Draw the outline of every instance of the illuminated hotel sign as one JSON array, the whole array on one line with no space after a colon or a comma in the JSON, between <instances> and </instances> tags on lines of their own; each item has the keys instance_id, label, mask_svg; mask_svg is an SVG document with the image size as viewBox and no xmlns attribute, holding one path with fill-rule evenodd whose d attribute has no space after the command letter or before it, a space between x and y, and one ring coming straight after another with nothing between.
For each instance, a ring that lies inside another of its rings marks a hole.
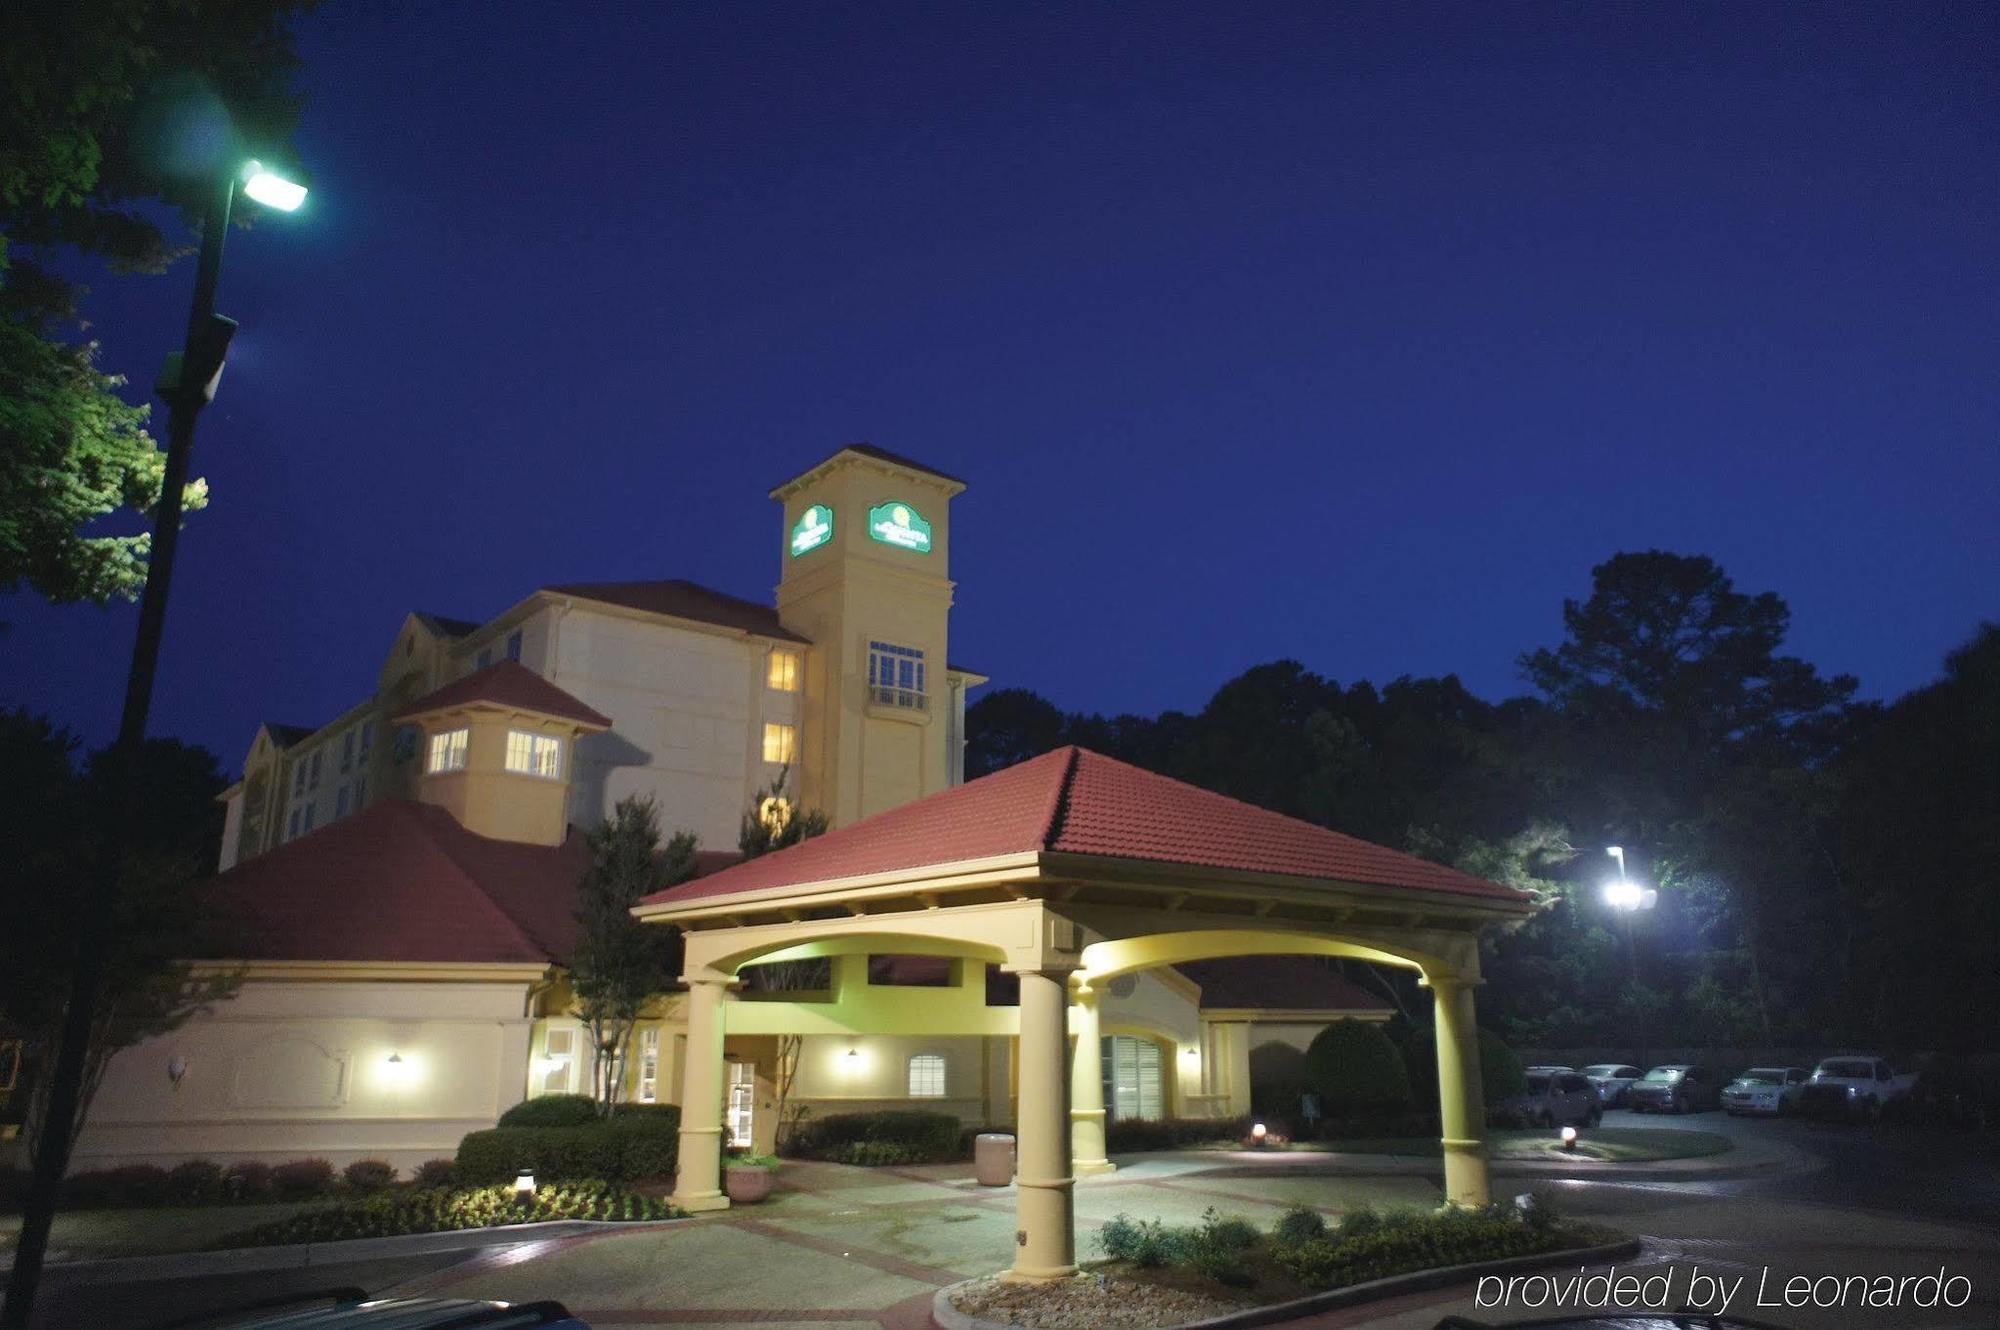
<instances>
[{"instance_id":1,"label":"illuminated hotel sign","mask_svg":"<svg viewBox=\"0 0 2000 1330\"><path fill-rule=\"evenodd\" d=\"M791 555L796 557L826 544L831 538L833 531L833 511L829 506L816 504L809 507L803 512L791 530L789 546Z\"/></svg>"},{"instance_id":2,"label":"illuminated hotel sign","mask_svg":"<svg viewBox=\"0 0 2000 1330\"><path fill-rule=\"evenodd\" d=\"M907 504L890 502L870 508L868 518L868 533L874 540L913 552L928 553L932 546L932 528L930 523Z\"/></svg>"}]
</instances>

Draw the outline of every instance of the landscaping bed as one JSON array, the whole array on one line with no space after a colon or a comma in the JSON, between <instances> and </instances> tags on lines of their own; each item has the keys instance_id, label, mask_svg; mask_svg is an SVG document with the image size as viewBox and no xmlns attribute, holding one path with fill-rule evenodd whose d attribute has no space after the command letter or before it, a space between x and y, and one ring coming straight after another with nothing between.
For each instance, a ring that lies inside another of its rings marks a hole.
<instances>
[{"instance_id":1,"label":"landscaping bed","mask_svg":"<svg viewBox=\"0 0 2000 1330\"><path fill-rule=\"evenodd\" d=\"M1174 1325L1297 1300L1400 1275L1585 1249L1613 1241L1620 1235L1560 1220L1546 1202L1534 1197L1524 1206L1496 1205L1477 1210L1356 1210L1331 1224L1315 1210L1294 1208L1266 1234L1245 1220L1207 1213L1201 1224L1181 1229L1118 1215L1096 1235L1102 1259L1074 1279L1041 1284L1015 1284L996 1278L971 1281L949 1292L952 1308L971 1318L1048 1330L1087 1330L1104 1325L1125 1330Z\"/></svg>"},{"instance_id":2,"label":"landscaping bed","mask_svg":"<svg viewBox=\"0 0 2000 1330\"><path fill-rule=\"evenodd\" d=\"M1735 1149L1735 1143L1723 1134L1693 1130L1629 1127L1580 1128L1575 1151L1562 1150L1558 1133L1552 1130L1490 1130L1485 1137L1489 1159L1500 1161L1585 1159L1600 1162L1644 1162L1713 1156ZM1409 1157L1438 1157L1443 1150L1436 1136L1361 1136L1308 1140L1273 1141L1253 1148L1241 1139L1190 1132L1174 1144L1133 1148L1232 1151L1254 1149L1271 1152L1369 1154Z\"/></svg>"},{"instance_id":3,"label":"landscaping bed","mask_svg":"<svg viewBox=\"0 0 2000 1330\"><path fill-rule=\"evenodd\" d=\"M322 1207L227 1234L209 1244L213 1250L453 1231L506 1225L567 1220L646 1222L683 1217L685 1213L664 1200L602 1182L572 1182L543 1185L530 1197L519 1197L512 1186L421 1189L379 1193L358 1201Z\"/></svg>"}]
</instances>

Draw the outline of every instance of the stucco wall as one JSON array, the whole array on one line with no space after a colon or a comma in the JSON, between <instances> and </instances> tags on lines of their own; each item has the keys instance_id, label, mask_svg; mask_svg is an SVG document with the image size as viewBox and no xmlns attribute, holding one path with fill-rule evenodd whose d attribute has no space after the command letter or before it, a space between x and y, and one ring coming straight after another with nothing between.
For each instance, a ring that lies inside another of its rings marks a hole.
<instances>
[{"instance_id":1,"label":"stucco wall","mask_svg":"<svg viewBox=\"0 0 2000 1330\"><path fill-rule=\"evenodd\" d=\"M112 1060L78 1145L72 1168L82 1170L143 1161L168 1163L187 1158L276 1162L318 1155L339 1165L364 1157L381 1157L406 1170L427 1159L451 1156L465 1132L494 1125L499 1113L521 1099L531 1023L524 1014L527 982L320 982L252 981L234 998L169 1035L123 1050ZM168 1073L177 1057L186 1068L177 1088Z\"/></svg>"}]
</instances>

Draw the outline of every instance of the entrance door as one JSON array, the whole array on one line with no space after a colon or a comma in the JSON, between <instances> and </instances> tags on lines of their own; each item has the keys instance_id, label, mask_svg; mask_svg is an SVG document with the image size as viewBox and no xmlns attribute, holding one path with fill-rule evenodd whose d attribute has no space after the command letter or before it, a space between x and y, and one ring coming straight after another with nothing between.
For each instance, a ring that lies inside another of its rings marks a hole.
<instances>
[{"instance_id":1,"label":"entrance door","mask_svg":"<svg viewBox=\"0 0 2000 1330\"><path fill-rule=\"evenodd\" d=\"M726 1123L730 1147L735 1148L754 1148L755 1067L753 1063L731 1060L728 1065Z\"/></svg>"},{"instance_id":2,"label":"entrance door","mask_svg":"<svg viewBox=\"0 0 2000 1330\"><path fill-rule=\"evenodd\" d=\"M1102 1039L1106 1110L1110 1119L1160 1119L1166 1114L1160 1045L1151 1040L1126 1036L1109 1036Z\"/></svg>"}]
</instances>

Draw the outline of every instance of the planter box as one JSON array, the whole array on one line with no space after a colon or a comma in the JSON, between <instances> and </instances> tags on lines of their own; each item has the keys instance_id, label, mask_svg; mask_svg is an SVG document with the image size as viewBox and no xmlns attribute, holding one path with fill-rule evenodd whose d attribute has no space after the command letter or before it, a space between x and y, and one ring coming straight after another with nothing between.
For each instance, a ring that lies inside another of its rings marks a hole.
<instances>
[{"instance_id":1,"label":"planter box","mask_svg":"<svg viewBox=\"0 0 2000 1330\"><path fill-rule=\"evenodd\" d=\"M731 1165L724 1168L724 1189L732 1204L754 1204L766 1198L773 1189L775 1182L775 1170L762 1166L745 1166Z\"/></svg>"}]
</instances>

